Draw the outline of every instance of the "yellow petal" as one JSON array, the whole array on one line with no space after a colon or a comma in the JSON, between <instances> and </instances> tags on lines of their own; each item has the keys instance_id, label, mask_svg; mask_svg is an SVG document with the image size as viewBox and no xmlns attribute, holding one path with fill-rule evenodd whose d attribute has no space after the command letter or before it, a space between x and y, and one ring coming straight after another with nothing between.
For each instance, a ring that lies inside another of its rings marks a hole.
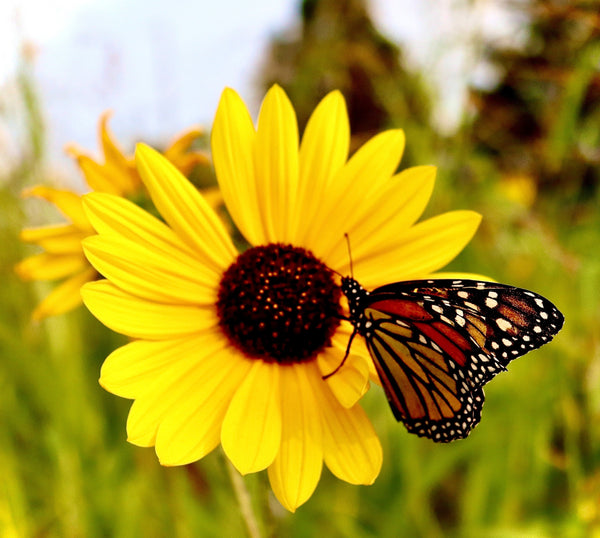
<instances>
[{"instance_id":1,"label":"yellow petal","mask_svg":"<svg viewBox=\"0 0 600 538\"><path fill-rule=\"evenodd\" d=\"M122 187L122 179L118 178L124 174L120 173L109 173L107 167L99 164L87 155L81 154L77 159L78 164L85 178L86 182L93 191L107 193L117 195L124 195L130 192Z\"/></svg>"},{"instance_id":2,"label":"yellow petal","mask_svg":"<svg viewBox=\"0 0 600 538\"><path fill-rule=\"evenodd\" d=\"M126 428L127 432L127 441L132 444L142 447L149 447L154 446L156 439L156 435L160 421L165 413L165 407L171 402L164 397L164 392L157 391L145 397L135 400L131 407L128 415Z\"/></svg>"},{"instance_id":3,"label":"yellow petal","mask_svg":"<svg viewBox=\"0 0 600 538\"><path fill-rule=\"evenodd\" d=\"M365 200L388 182L398 166L403 152L405 138L402 130L391 130L379 134L371 139L361 147L335 176L328 187L313 221L310 224L310 231L306 242L311 245L311 249L319 258L324 259L334 246L343 240L347 222L356 212L360 212Z\"/></svg>"},{"instance_id":4,"label":"yellow petal","mask_svg":"<svg viewBox=\"0 0 600 538\"><path fill-rule=\"evenodd\" d=\"M351 352L353 355L357 355L366 361L369 379L380 384L379 378L369 351L366 345L364 338L360 335L356 335L352 341ZM332 342L333 346L337 348L339 352L345 353L347 348L350 336L354 329L350 323L343 321L333 337ZM366 386L365 392L369 390L369 385Z\"/></svg>"},{"instance_id":5,"label":"yellow petal","mask_svg":"<svg viewBox=\"0 0 600 538\"><path fill-rule=\"evenodd\" d=\"M190 151L190 146L204 133L202 127L191 127L182 133L176 136L163 154L170 161L187 177L194 168L196 166L200 164L208 165L210 161L208 157L205 153L198 151Z\"/></svg>"},{"instance_id":6,"label":"yellow petal","mask_svg":"<svg viewBox=\"0 0 600 538\"><path fill-rule=\"evenodd\" d=\"M216 114L211 135L212 156L217 177L227 207L236 225L247 240L253 245L266 244L268 240L260 218L262 210L259 202L255 176L254 157L255 132L251 118L242 100L234 90L228 88L223 91Z\"/></svg>"},{"instance_id":7,"label":"yellow petal","mask_svg":"<svg viewBox=\"0 0 600 538\"><path fill-rule=\"evenodd\" d=\"M268 467L268 474L274 494L285 508L293 512L299 506L308 500L314 491L320 478L323 458L321 416L309 377L319 380L321 375L313 363L305 365L300 364L282 367L280 373L282 428L280 449L273 463Z\"/></svg>"},{"instance_id":8,"label":"yellow petal","mask_svg":"<svg viewBox=\"0 0 600 538\"><path fill-rule=\"evenodd\" d=\"M94 269L90 267L66 280L54 288L51 293L44 298L32 313L32 320L37 321L47 317L58 315L65 313L77 307L82 303L80 291L81 287L86 283L96 279L98 275Z\"/></svg>"},{"instance_id":9,"label":"yellow petal","mask_svg":"<svg viewBox=\"0 0 600 538\"><path fill-rule=\"evenodd\" d=\"M186 243L182 242L176 234L162 222L147 213L134 204L122 198L100 193L92 193L84 197L84 206L91 222L101 236L120 236L125 241L132 242L153 253L157 263L165 265L165 271L171 265L180 267L180 271L184 271L188 274L195 274L195 280L210 283L218 283L221 273L204 254L193 250ZM165 264L165 259L170 260L169 264Z\"/></svg>"},{"instance_id":10,"label":"yellow petal","mask_svg":"<svg viewBox=\"0 0 600 538\"><path fill-rule=\"evenodd\" d=\"M204 134L204 130L199 126L194 126L187 129L183 132L175 136L165 151L164 156L169 160L174 163L174 158L175 158L184 154L188 151L190 147L198 138Z\"/></svg>"},{"instance_id":11,"label":"yellow petal","mask_svg":"<svg viewBox=\"0 0 600 538\"><path fill-rule=\"evenodd\" d=\"M83 244L85 253L91 264L105 277L124 291L153 302L180 304L191 304L208 306L216 304L219 280L219 276L205 269L199 262L194 265L182 263L173 258L165 256L161 251L147 245L141 245L120 236L105 235L88 237Z\"/></svg>"},{"instance_id":12,"label":"yellow petal","mask_svg":"<svg viewBox=\"0 0 600 538\"><path fill-rule=\"evenodd\" d=\"M112 111L106 111L101 115L99 127L99 136L104 155L105 162L103 166L104 174L108 179L118 193L125 195L136 192L141 186L141 181L137 173L133 159L127 158L122 149L118 144L108 127L108 121L112 115ZM112 192L110 189L103 192Z\"/></svg>"},{"instance_id":13,"label":"yellow petal","mask_svg":"<svg viewBox=\"0 0 600 538\"><path fill-rule=\"evenodd\" d=\"M57 206L57 207L75 226L81 230L93 232L93 230L83 211L81 196L73 192L64 190L55 189L50 187L38 186L23 191L23 196L34 196L42 198Z\"/></svg>"},{"instance_id":14,"label":"yellow petal","mask_svg":"<svg viewBox=\"0 0 600 538\"><path fill-rule=\"evenodd\" d=\"M260 360L255 360L251 370L246 376L233 398L223 421L221 436L222 446L227 456L240 473L245 474L262 470L272 463L280 447L282 425L279 380L281 367L274 363L267 363Z\"/></svg>"},{"instance_id":15,"label":"yellow petal","mask_svg":"<svg viewBox=\"0 0 600 538\"><path fill-rule=\"evenodd\" d=\"M126 158L122 149L118 144L108 127L108 122L113 115L112 111L108 110L101 113L99 124L99 137L106 163L110 163L114 167L118 169L125 170L130 166L130 161Z\"/></svg>"},{"instance_id":16,"label":"yellow petal","mask_svg":"<svg viewBox=\"0 0 600 538\"><path fill-rule=\"evenodd\" d=\"M131 408L127 423L128 441L139 446L151 446L155 444L158 427L174 409L181 405L187 405L186 399L197 397L197 387L204 383L203 377L207 372L203 366L205 358L222 353L227 345L218 329L212 329L194 337L164 342L149 342L129 344L123 352L117 353L108 365L103 367L101 380L122 387L126 386L125 390L135 392L136 400ZM119 365L127 371L123 375L115 370ZM126 365L127 358L133 361L133 365ZM145 352L157 354L144 355ZM139 368L137 377L136 366Z\"/></svg>"},{"instance_id":17,"label":"yellow petal","mask_svg":"<svg viewBox=\"0 0 600 538\"><path fill-rule=\"evenodd\" d=\"M306 241L306 235L313 217L319 210L321 203L325 196L325 190L334 176L344 165L348 155L350 140L350 127L344 98L339 91L333 91L322 100L311 115L302 138L299 155L299 180L297 197L290 207L294 244L310 248Z\"/></svg>"},{"instance_id":18,"label":"yellow petal","mask_svg":"<svg viewBox=\"0 0 600 538\"><path fill-rule=\"evenodd\" d=\"M332 338L332 344L339 350L345 352L351 335L354 331L352 324L347 321L343 320ZM366 358L370 356L363 338L357 335L352 342L351 352Z\"/></svg>"},{"instance_id":19,"label":"yellow petal","mask_svg":"<svg viewBox=\"0 0 600 538\"><path fill-rule=\"evenodd\" d=\"M355 276L365 288L370 289L392 282L420 278L443 267L459 254L473 236L481 220L481 216L474 212L465 210L448 212L417 224L386 245L371 248L368 242L352 247Z\"/></svg>"},{"instance_id":20,"label":"yellow petal","mask_svg":"<svg viewBox=\"0 0 600 538\"><path fill-rule=\"evenodd\" d=\"M379 473L382 463L383 456L380 442L368 418L362 408L358 404L349 409L342 407L332 393L327 390L323 390L319 392L321 399L320 404L323 420L324 459L327 466L334 475L347 482L354 484L372 484Z\"/></svg>"},{"instance_id":21,"label":"yellow petal","mask_svg":"<svg viewBox=\"0 0 600 538\"><path fill-rule=\"evenodd\" d=\"M292 224L290 218L290 208L297 203L298 173L298 130L295 112L286 94L278 85L274 85L266 95L259 114L255 150L255 167L259 201L262 205L261 216L268 242L292 242Z\"/></svg>"},{"instance_id":22,"label":"yellow petal","mask_svg":"<svg viewBox=\"0 0 600 538\"><path fill-rule=\"evenodd\" d=\"M182 337L206 330L217 325L218 321L214 309L180 305L165 305L143 300L123 291L113 284L105 280L85 284L81 291L82 297L86 306L104 325L117 332L132 337L152 340L173 339Z\"/></svg>"},{"instance_id":23,"label":"yellow petal","mask_svg":"<svg viewBox=\"0 0 600 538\"><path fill-rule=\"evenodd\" d=\"M100 162L91 157L86 151L81 149L75 144L68 144L65 148L66 153L76 160L89 186L95 191L123 195L128 195L139 189L141 181L135 169L134 163L124 155L123 151L119 146L108 128L108 121L112 115L112 111L106 111L100 116L99 127L99 139L104 155L104 162Z\"/></svg>"},{"instance_id":24,"label":"yellow petal","mask_svg":"<svg viewBox=\"0 0 600 538\"><path fill-rule=\"evenodd\" d=\"M229 266L237 254L232 242L225 228L215 213L202 196L192 185L168 160L151 148L139 143L136 150L136 160L139 171L157 209L181 239L194 249L201 252L208 257L216 268L225 268Z\"/></svg>"},{"instance_id":25,"label":"yellow petal","mask_svg":"<svg viewBox=\"0 0 600 538\"><path fill-rule=\"evenodd\" d=\"M200 165L208 168L210 165L210 160L206 153L199 151L192 151L169 159L181 172L184 176L189 177L195 168ZM205 193L205 189L203 189L203 193Z\"/></svg>"},{"instance_id":26,"label":"yellow petal","mask_svg":"<svg viewBox=\"0 0 600 538\"><path fill-rule=\"evenodd\" d=\"M204 265L207 258L187 245L165 224L126 199L102 193L90 193L84 197L84 207L91 222L98 233L102 235L117 235L148 247L153 246L167 257L175 259L181 263L194 265L198 259Z\"/></svg>"},{"instance_id":27,"label":"yellow petal","mask_svg":"<svg viewBox=\"0 0 600 538\"><path fill-rule=\"evenodd\" d=\"M374 251L378 245L386 245L393 242L421 216L431 196L435 181L436 168L432 166L420 166L410 168L391 178L377 193L365 200L361 207L347 219L346 228L351 246L354 255L354 245L363 245ZM345 274L349 273L349 255L346 241L340 240L332 250L324 259L326 264Z\"/></svg>"},{"instance_id":28,"label":"yellow petal","mask_svg":"<svg viewBox=\"0 0 600 538\"><path fill-rule=\"evenodd\" d=\"M318 364L321 375L326 376L334 372L336 373L331 375L325 380L331 390L341 404L347 408L351 407L368 391L369 371L368 364L364 357L353 354L349 354L341 368L339 368L344 358L345 352L333 347L324 349L326 350L318 355Z\"/></svg>"},{"instance_id":29,"label":"yellow petal","mask_svg":"<svg viewBox=\"0 0 600 538\"><path fill-rule=\"evenodd\" d=\"M58 225L23 229L20 234L20 239L25 242L37 244L49 253L56 254L78 253L82 251L81 241L90 233L82 231L74 225Z\"/></svg>"},{"instance_id":30,"label":"yellow petal","mask_svg":"<svg viewBox=\"0 0 600 538\"><path fill-rule=\"evenodd\" d=\"M198 344L205 336L201 335L177 340L152 341L144 340L137 340L129 343L113 351L102 364L99 382L104 389L116 395L126 398L134 399L148 392L149 387L153 386L164 370L171 369L181 370L183 368L189 369L190 361L195 361L194 355L199 349Z\"/></svg>"},{"instance_id":31,"label":"yellow petal","mask_svg":"<svg viewBox=\"0 0 600 538\"><path fill-rule=\"evenodd\" d=\"M233 396L250 369L251 362L242 358L236 350L230 348L217 353L203 361L201 374L196 377L197 383L190 387L189 394L182 396L181 401L171 409L159 427L156 442L156 452L162 465L181 465L195 461L203 457L219 445L221 438L222 423Z\"/></svg>"},{"instance_id":32,"label":"yellow petal","mask_svg":"<svg viewBox=\"0 0 600 538\"><path fill-rule=\"evenodd\" d=\"M26 258L15 266L15 270L21 279L26 280L56 280L71 275L89 266L82 252L74 254L65 254L59 255L55 254L43 253Z\"/></svg>"}]
</instances>

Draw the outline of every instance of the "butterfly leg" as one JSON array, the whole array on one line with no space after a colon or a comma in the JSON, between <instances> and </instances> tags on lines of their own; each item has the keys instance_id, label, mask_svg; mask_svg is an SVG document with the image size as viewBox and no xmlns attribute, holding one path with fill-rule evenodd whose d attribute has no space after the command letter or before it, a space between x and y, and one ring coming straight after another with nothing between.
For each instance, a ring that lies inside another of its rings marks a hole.
<instances>
[{"instance_id":1,"label":"butterfly leg","mask_svg":"<svg viewBox=\"0 0 600 538\"><path fill-rule=\"evenodd\" d=\"M339 371L344 364L346 360L349 355L352 342L357 332L355 328L349 339L349 340L344 357L340 363L333 371L326 375L321 378L325 380L332 376Z\"/></svg>"}]
</instances>

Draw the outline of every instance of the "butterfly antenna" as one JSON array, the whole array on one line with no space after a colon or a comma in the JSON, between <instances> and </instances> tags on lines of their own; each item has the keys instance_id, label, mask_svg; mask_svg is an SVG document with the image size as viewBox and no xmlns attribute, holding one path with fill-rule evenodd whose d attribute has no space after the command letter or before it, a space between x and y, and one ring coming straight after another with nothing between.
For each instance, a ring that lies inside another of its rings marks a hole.
<instances>
[{"instance_id":1,"label":"butterfly antenna","mask_svg":"<svg viewBox=\"0 0 600 538\"><path fill-rule=\"evenodd\" d=\"M346 240L347 244L348 253L349 257L349 261L351 277L354 278L353 271L353 264L351 250L350 242L348 233L345 233L344 236Z\"/></svg>"},{"instance_id":2,"label":"butterfly antenna","mask_svg":"<svg viewBox=\"0 0 600 538\"><path fill-rule=\"evenodd\" d=\"M341 278L342 278L346 275L343 275L334 269L330 268L329 269L329 270L337 275Z\"/></svg>"}]
</instances>

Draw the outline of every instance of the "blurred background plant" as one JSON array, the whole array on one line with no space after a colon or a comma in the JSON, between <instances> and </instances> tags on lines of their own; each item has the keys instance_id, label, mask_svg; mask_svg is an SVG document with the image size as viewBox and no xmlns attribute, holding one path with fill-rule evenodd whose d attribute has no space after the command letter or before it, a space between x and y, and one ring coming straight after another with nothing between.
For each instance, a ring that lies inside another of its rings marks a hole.
<instances>
[{"instance_id":1,"label":"blurred background plant","mask_svg":"<svg viewBox=\"0 0 600 538\"><path fill-rule=\"evenodd\" d=\"M499 5L517 18L519 39L508 45L479 32L468 44L473 74L484 66L487 78L469 78L468 98L451 130L436 119L444 87L434 84L431 71L407 61L405 48L380 32L370 16L371 5L361 0L306 0L298 5L298 23L274 37L263 59L257 94L276 80L288 91L303 127L312 108L329 89L340 88L348 101L355 147L378 130L401 126L407 133L407 153L402 165L437 164L440 171L428 215L459 208L475 209L485 216L479 233L451 268L488 274L501 281L537 291L551 299L564 312L567 325L552 344L521 359L488 386L483 421L467 440L442 447L409 435L393 421L381 390L370 390L365 403L384 445L384 467L375 485L368 487L349 486L326 474L312 499L293 516L279 509L274 499L261 499L263 475L248 478L265 536L333 536L600 536L600 190L598 186L600 151L600 1L489 0L485 5ZM20 228L56 221L46 205L20 199L21 189L36 184L61 185L73 180L48 166L43 100L36 87L34 48L24 47L15 76L0 88L0 270L2 274L0 325L0 407L4 424L0 436L0 456L5 475L0 485L0 536L243 536L243 523L234 516L236 502L218 451L195 466L160 468L152 451L125 443L125 420L129 403L104 392L96 383L102 359L122 341L81 309L34 325L29 316L45 288L19 282L12 267L34 250L18 241ZM482 3L451 1L448 10L478 9ZM194 180L201 187L215 184L211 174L203 170Z\"/></svg>"}]
</instances>

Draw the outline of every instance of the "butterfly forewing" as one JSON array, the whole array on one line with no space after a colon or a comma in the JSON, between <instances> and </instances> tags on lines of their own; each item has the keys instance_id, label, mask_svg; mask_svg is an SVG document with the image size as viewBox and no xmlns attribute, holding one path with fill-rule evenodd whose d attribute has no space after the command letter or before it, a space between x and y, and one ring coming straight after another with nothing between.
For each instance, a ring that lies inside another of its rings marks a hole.
<instances>
[{"instance_id":1,"label":"butterfly forewing","mask_svg":"<svg viewBox=\"0 0 600 538\"><path fill-rule=\"evenodd\" d=\"M395 417L403 422L409 431L442 442L466 437L479 420L484 398L482 387L512 360L548 342L562 328L563 316L548 300L532 292L500 284L468 280L438 280L402 282L384 286L368 293L355 281L346 277L341 287L349 300L351 319L356 329L365 339Z\"/></svg>"}]
</instances>

